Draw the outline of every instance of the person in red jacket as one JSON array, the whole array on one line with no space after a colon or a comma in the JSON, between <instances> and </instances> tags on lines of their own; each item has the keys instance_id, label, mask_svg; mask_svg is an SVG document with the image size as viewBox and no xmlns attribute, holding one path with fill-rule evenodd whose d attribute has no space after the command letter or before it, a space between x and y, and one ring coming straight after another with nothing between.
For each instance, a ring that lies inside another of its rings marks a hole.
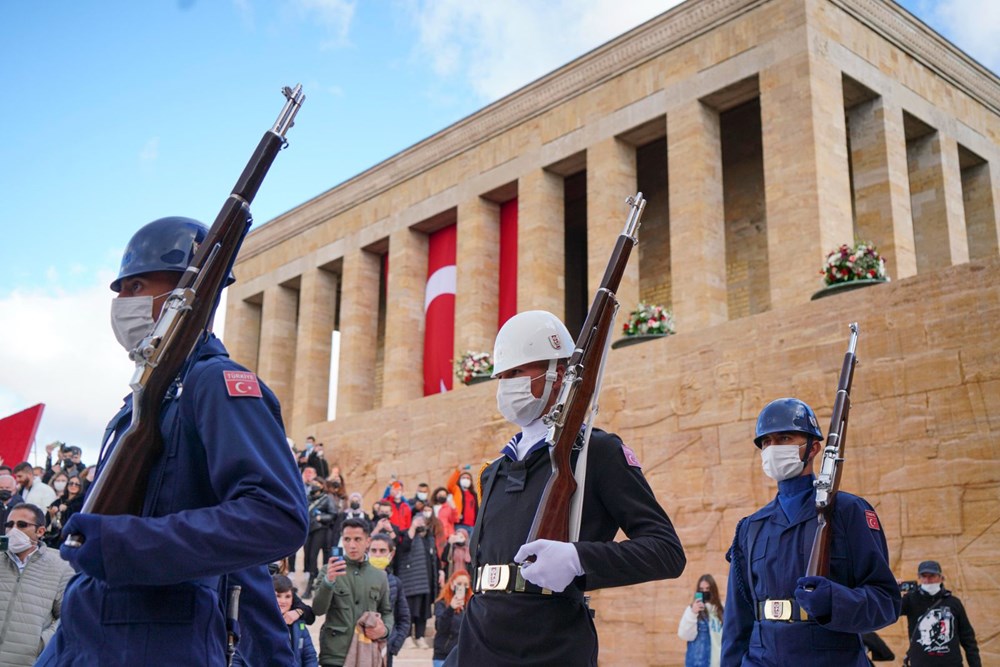
<instances>
[{"instance_id":1,"label":"person in red jacket","mask_svg":"<svg viewBox=\"0 0 1000 667\"><path fill-rule=\"evenodd\" d=\"M462 528L471 533L477 517L479 508L479 499L474 485L470 465L461 470L456 468L449 478L447 486L452 495L457 515L455 523L456 528Z\"/></svg>"},{"instance_id":2,"label":"person in red jacket","mask_svg":"<svg viewBox=\"0 0 1000 667\"><path fill-rule=\"evenodd\" d=\"M390 490L389 495L383 498L382 502L390 504L392 508L392 512L389 521L401 531L405 531L409 529L412 519L412 512L409 504L403 496L403 483L397 480L390 485Z\"/></svg>"}]
</instances>

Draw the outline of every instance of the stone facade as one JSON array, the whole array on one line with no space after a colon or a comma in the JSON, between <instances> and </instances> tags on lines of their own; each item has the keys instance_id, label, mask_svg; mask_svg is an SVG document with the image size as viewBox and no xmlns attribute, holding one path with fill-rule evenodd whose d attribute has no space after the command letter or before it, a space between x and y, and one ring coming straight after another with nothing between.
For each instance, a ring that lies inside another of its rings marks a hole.
<instances>
[{"instance_id":1,"label":"stone facade","mask_svg":"<svg viewBox=\"0 0 1000 667\"><path fill-rule=\"evenodd\" d=\"M577 322L579 292L591 294L626 216L623 199L641 186L649 197L648 220L618 296L626 313L640 297L674 308L679 335L611 352L601 402L600 425L621 435L640 455L647 477L676 524L690 558L684 578L595 594L604 665L682 665L684 647L674 629L701 572L726 580L725 556L736 522L774 494L750 442L755 415L768 400L789 394L805 399L827 420L850 321L859 320L862 332L844 487L874 503L886 528L893 570L908 579L920 560L938 558L984 640L985 662L1000 660L991 608L1000 601L998 552L1000 359L994 333L1000 326L1000 208L1000 80L893 4L879 0L690 0L257 229L245 241L228 299L226 337L234 358L255 369L278 393L292 439L314 434L332 449L351 486L373 500L394 472L407 481L442 482L452 468L491 457L512 431L496 412L492 382L422 398L420 374L428 233L455 222L458 234L455 352L489 348L497 327L497 254L499 205L518 198L518 309L544 308ZM876 243L888 260L892 283L812 301L825 253L857 236ZM340 331L337 420L325 422L331 332ZM901 650L906 632L900 623L882 634Z\"/></svg>"}]
</instances>

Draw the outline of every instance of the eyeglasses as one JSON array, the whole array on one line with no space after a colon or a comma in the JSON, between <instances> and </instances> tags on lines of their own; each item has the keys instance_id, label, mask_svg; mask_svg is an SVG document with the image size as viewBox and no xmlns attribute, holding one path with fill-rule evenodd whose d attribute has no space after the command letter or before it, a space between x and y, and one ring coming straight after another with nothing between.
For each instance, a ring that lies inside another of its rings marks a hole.
<instances>
[{"instance_id":1,"label":"eyeglasses","mask_svg":"<svg viewBox=\"0 0 1000 667\"><path fill-rule=\"evenodd\" d=\"M19 529L24 529L30 526L32 527L36 527L40 524L31 523L26 521L21 520L13 521L14 520L5 522L5 528L10 529L16 526Z\"/></svg>"},{"instance_id":2,"label":"eyeglasses","mask_svg":"<svg viewBox=\"0 0 1000 667\"><path fill-rule=\"evenodd\" d=\"M79 487L82 485L78 482L70 482L66 485L69 487Z\"/></svg>"}]
</instances>

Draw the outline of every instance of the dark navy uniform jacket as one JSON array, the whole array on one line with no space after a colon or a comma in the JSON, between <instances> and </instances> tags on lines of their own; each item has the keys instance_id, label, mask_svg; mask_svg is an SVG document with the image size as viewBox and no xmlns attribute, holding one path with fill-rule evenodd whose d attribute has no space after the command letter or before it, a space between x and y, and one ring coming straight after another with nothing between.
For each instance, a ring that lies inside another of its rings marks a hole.
<instances>
[{"instance_id":1,"label":"dark navy uniform jacket","mask_svg":"<svg viewBox=\"0 0 1000 667\"><path fill-rule=\"evenodd\" d=\"M536 665L597 665L598 644L593 622L581 596L586 591L680 576L685 566L684 552L671 523L642 474L635 456L617 436L594 428L590 442L580 538L576 545L584 573L562 594L486 592L474 595L463 618L457 647L451 652L445 665L482 667ZM483 497L474 541L478 543L472 566L510 563L527 538L541 494L551 471L548 445L540 440L522 461L516 461L513 446L506 447L502 456L483 472ZM613 542L620 527L629 540Z\"/></svg>"},{"instance_id":2,"label":"dark navy uniform jacket","mask_svg":"<svg viewBox=\"0 0 1000 667\"><path fill-rule=\"evenodd\" d=\"M161 423L165 452L151 472L143 516L100 516L99 539L88 539L80 550L96 544L106 577L101 580L81 571L70 581L63 596L61 625L36 665L225 665L225 587L237 584L243 586L240 604L241 652L252 665L289 665L292 661L287 629L278 610L265 563L277 560L304 542L308 523L306 502L299 473L288 448L276 396L261 383L261 397L241 395L226 384L225 371L247 371L229 358L221 342L212 336L202 345L184 380L180 396L164 400ZM131 397L109 426L113 448L131 421Z\"/></svg>"},{"instance_id":3,"label":"dark navy uniform jacket","mask_svg":"<svg viewBox=\"0 0 1000 667\"><path fill-rule=\"evenodd\" d=\"M832 525L830 579L832 583L832 607L829 617L799 622L756 620L755 603L769 599L795 600L796 581L806 573L817 522L812 475L779 482L779 493L790 499L789 517L778 498L738 524L735 539L727 557L730 567L722 640L722 666L794 666L868 667L860 635L893 624L899 616L901 601L899 588L887 562L888 555L885 537L872 506L861 498L841 491L837 494Z\"/></svg>"}]
</instances>

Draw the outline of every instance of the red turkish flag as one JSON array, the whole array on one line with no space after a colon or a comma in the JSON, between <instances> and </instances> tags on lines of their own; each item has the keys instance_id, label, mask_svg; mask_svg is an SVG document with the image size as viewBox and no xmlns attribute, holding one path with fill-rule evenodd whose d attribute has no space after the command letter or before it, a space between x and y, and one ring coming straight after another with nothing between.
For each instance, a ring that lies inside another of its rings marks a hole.
<instances>
[{"instance_id":1,"label":"red turkish flag","mask_svg":"<svg viewBox=\"0 0 1000 667\"><path fill-rule=\"evenodd\" d=\"M26 460L44 410L44 404L38 404L0 420L0 458L8 465L12 467Z\"/></svg>"},{"instance_id":2,"label":"red turkish flag","mask_svg":"<svg viewBox=\"0 0 1000 667\"><path fill-rule=\"evenodd\" d=\"M442 393L452 389L454 347L457 227L453 224L430 234L428 240L428 275L425 293L424 381L424 395Z\"/></svg>"}]
</instances>

